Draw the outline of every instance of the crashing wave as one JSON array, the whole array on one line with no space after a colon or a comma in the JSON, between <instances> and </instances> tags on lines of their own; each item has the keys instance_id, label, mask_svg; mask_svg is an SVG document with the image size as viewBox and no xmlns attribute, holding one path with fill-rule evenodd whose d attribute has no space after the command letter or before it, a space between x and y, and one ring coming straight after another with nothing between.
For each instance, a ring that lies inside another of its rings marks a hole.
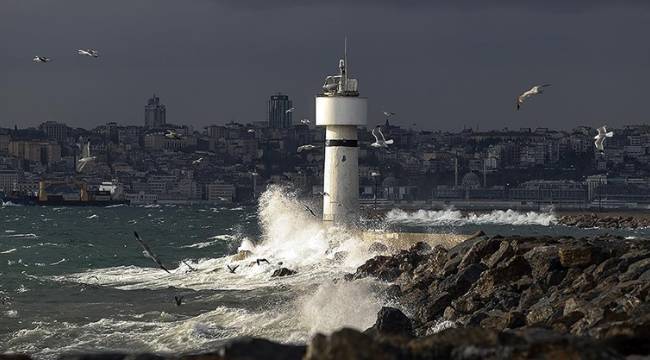
<instances>
[{"instance_id":1,"label":"crashing wave","mask_svg":"<svg viewBox=\"0 0 650 360\"><path fill-rule=\"evenodd\" d=\"M470 224L483 225L483 224L504 225L539 225L548 226L557 223L557 217L551 212L544 213L534 212L521 212L513 210L496 210L486 213L464 213L458 210L449 209L441 210L419 210L415 212L407 212L400 209L393 209L387 213L386 220L391 223L396 224L416 225L425 226L458 226Z\"/></svg>"}]
</instances>

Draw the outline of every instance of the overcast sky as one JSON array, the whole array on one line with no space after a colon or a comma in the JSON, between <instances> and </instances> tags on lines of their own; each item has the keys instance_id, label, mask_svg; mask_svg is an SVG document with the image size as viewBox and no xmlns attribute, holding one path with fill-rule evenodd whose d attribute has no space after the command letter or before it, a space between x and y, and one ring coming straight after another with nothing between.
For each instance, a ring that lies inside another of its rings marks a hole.
<instances>
[{"instance_id":1,"label":"overcast sky","mask_svg":"<svg viewBox=\"0 0 650 360\"><path fill-rule=\"evenodd\" d=\"M278 90L292 97L296 111L293 119L313 118L315 97L326 75L336 73L345 35L349 38L350 71L360 82L361 95L369 98L369 125L382 122L382 110L397 112L396 123L426 129L459 130L465 126L483 129L538 127L570 128L577 125L612 126L650 122L650 1L547 0L543 1L503 0L499 1L371 0L354 1L269 0L0 0L0 126L33 126L49 119L88 128L111 121L142 125L145 100L155 92L167 107L167 122L196 126L266 120L266 100ZM514 112L515 96L535 83L553 83L546 93L524 105L521 111ZM96 60L75 55L78 48L99 48L102 57ZM35 64L30 61L35 54L53 58L50 64Z\"/></svg>"}]
</instances>

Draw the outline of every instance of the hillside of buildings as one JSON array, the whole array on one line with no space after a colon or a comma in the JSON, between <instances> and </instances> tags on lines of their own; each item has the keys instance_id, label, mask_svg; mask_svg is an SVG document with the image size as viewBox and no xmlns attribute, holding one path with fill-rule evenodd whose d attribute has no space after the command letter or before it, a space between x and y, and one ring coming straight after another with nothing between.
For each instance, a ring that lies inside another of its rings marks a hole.
<instances>
[{"instance_id":1,"label":"hillside of buildings","mask_svg":"<svg viewBox=\"0 0 650 360\"><path fill-rule=\"evenodd\" d=\"M143 126L110 123L90 129L68 127L63 120L45 122L34 128L0 128L0 193L31 194L38 192L39 181L70 185L48 188L68 198L79 196L78 184L82 183L89 189L111 190L112 197L136 203L154 203L251 202L270 183L287 183L306 198L322 192L324 129L292 118L292 112L287 112L293 105L288 96L279 94L268 99L268 116L266 121L205 126L199 129L167 122L165 107L155 95L146 103ZM498 131L477 131L469 128L458 132L433 131L402 125L409 122L396 116L383 124L383 132L396 143L387 151L373 149L368 146L373 140L369 128L359 128L360 150L360 197L365 205L392 206L483 208L508 208L537 209L550 206L559 209L648 208L650 204L650 126L629 126L614 130L615 136L607 141L605 154L597 153L593 143L595 129L584 127L563 131L544 128L503 129ZM77 166L83 144L89 143L95 161L80 172ZM317 145L315 150L298 153L295 149L304 144Z\"/></svg>"}]
</instances>

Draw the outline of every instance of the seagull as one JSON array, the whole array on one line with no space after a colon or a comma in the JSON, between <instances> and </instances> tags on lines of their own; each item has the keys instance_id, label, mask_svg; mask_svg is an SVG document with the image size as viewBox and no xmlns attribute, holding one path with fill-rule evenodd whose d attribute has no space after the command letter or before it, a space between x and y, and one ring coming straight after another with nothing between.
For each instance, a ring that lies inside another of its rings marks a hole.
<instances>
[{"instance_id":1,"label":"seagull","mask_svg":"<svg viewBox=\"0 0 650 360\"><path fill-rule=\"evenodd\" d=\"M518 96L516 100L516 109L519 110L524 101L533 96L541 94L544 92L544 88L547 87L551 86L551 84L545 84L541 85L537 85L532 87L532 88Z\"/></svg>"},{"instance_id":2,"label":"seagull","mask_svg":"<svg viewBox=\"0 0 650 360\"><path fill-rule=\"evenodd\" d=\"M77 171L81 173L86 166L86 165L96 160L96 157L90 155L90 142L87 142L84 146L82 150L81 158L77 161Z\"/></svg>"},{"instance_id":3,"label":"seagull","mask_svg":"<svg viewBox=\"0 0 650 360\"><path fill-rule=\"evenodd\" d=\"M235 274L235 270L240 266L238 265L234 265L236 266L232 267L229 265L227 265L227 267L230 273Z\"/></svg>"},{"instance_id":4,"label":"seagull","mask_svg":"<svg viewBox=\"0 0 650 360\"><path fill-rule=\"evenodd\" d=\"M157 263L159 267L168 273L171 274L171 272L165 267L157 256L158 255L154 254L147 244L140 238L139 234L135 231L134 232L135 237L138 242L139 242L147 256Z\"/></svg>"},{"instance_id":5,"label":"seagull","mask_svg":"<svg viewBox=\"0 0 650 360\"><path fill-rule=\"evenodd\" d=\"M295 107L292 107L287 110L286 111L285 113L292 113L295 109Z\"/></svg>"},{"instance_id":6,"label":"seagull","mask_svg":"<svg viewBox=\"0 0 650 360\"><path fill-rule=\"evenodd\" d=\"M259 259L256 259L257 266L258 265L260 265L260 263L265 262L268 264L270 264L270 263L267 259L263 258Z\"/></svg>"},{"instance_id":7,"label":"seagull","mask_svg":"<svg viewBox=\"0 0 650 360\"><path fill-rule=\"evenodd\" d=\"M312 122L308 119L302 119L300 122L304 125L308 125Z\"/></svg>"},{"instance_id":8,"label":"seagull","mask_svg":"<svg viewBox=\"0 0 650 360\"><path fill-rule=\"evenodd\" d=\"M181 135L176 132L177 131L170 130L166 130L165 137L169 139L181 139Z\"/></svg>"},{"instance_id":9,"label":"seagull","mask_svg":"<svg viewBox=\"0 0 650 360\"><path fill-rule=\"evenodd\" d=\"M254 129L248 129L247 132L252 134L256 132L255 131Z\"/></svg>"},{"instance_id":10,"label":"seagull","mask_svg":"<svg viewBox=\"0 0 650 360\"><path fill-rule=\"evenodd\" d=\"M203 161L203 157L201 157L197 159L192 162L193 165L198 165Z\"/></svg>"},{"instance_id":11,"label":"seagull","mask_svg":"<svg viewBox=\"0 0 650 360\"><path fill-rule=\"evenodd\" d=\"M392 112L384 111L383 114L387 117L391 117L396 115L396 113Z\"/></svg>"},{"instance_id":12,"label":"seagull","mask_svg":"<svg viewBox=\"0 0 650 360\"><path fill-rule=\"evenodd\" d=\"M191 270L189 271L196 271L196 269L194 268L184 260L181 261Z\"/></svg>"},{"instance_id":13,"label":"seagull","mask_svg":"<svg viewBox=\"0 0 650 360\"><path fill-rule=\"evenodd\" d=\"M318 192L313 195L317 196L328 196L330 195L326 192Z\"/></svg>"},{"instance_id":14,"label":"seagull","mask_svg":"<svg viewBox=\"0 0 650 360\"><path fill-rule=\"evenodd\" d=\"M97 50L93 49L80 49L77 51L79 55L91 57L96 58L100 57L99 56L99 54Z\"/></svg>"},{"instance_id":15,"label":"seagull","mask_svg":"<svg viewBox=\"0 0 650 360\"><path fill-rule=\"evenodd\" d=\"M614 133L610 131L611 132L607 132L606 126L602 126L602 127L597 129L598 135L594 136L595 142L595 146L596 148L601 154L604 153L604 142L605 138L609 137L613 137Z\"/></svg>"},{"instance_id":16,"label":"seagull","mask_svg":"<svg viewBox=\"0 0 650 360\"><path fill-rule=\"evenodd\" d=\"M374 143L370 144L371 147L378 148L388 148L388 145L392 145L394 141L392 139L386 140L385 137L381 131L381 128L378 124L372 131L372 135L374 136L376 141ZM377 135L378 133L381 138L381 140Z\"/></svg>"},{"instance_id":17,"label":"seagull","mask_svg":"<svg viewBox=\"0 0 650 360\"><path fill-rule=\"evenodd\" d=\"M310 212L312 216L317 217L317 216L311 208L310 208L306 205L304 205L305 209L309 211Z\"/></svg>"},{"instance_id":18,"label":"seagull","mask_svg":"<svg viewBox=\"0 0 650 360\"><path fill-rule=\"evenodd\" d=\"M318 148L317 146L310 144L305 144L307 145L303 145L297 148L297 152L300 153L303 151L309 151Z\"/></svg>"},{"instance_id":19,"label":"seagull","mask_svg":"<svg viewBox=\"0 0 650 360\"><path fill-rule=\"evenodd\" d=\"M40 56L35 56L32 61L36 63L46 63L51 61L51 59L46 57Z\"/></svg>"},{"instance_id":20,"label":"seagull","mask_svg":"<svg viewBox=\"0 0 650 360\"><path fill-rule=\"evenodd\" d=\"M176 302L176 306L180 306L182 303L182 299L183 301L184 296L174 296L175 302Z\"/></svg>"}]
</instances>

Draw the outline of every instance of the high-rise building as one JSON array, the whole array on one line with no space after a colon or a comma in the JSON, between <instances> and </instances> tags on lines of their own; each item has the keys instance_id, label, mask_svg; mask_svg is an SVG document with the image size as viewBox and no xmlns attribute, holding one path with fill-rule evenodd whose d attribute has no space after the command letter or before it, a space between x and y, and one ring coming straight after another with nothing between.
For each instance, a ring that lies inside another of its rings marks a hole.
<instances>
[{"instance_id":1,"label":"high-rise building","mask_svg":"<svg viewBox=\"0 0 650 360\"><path fill-rule=\"evenodd\" d=\"M161 104L159 98L154 94L152 98L149 99L147 104L145 107L145 127L150 129L155 128L160 128L166 124L166 109L165 105Z\"/></svg>"},{"instance_id":2,"label":"high-rise building","mask_svg":"<svg viewBox=\"0 0 650 360\"><path fill-rule=\"evenodd\" d=\"M64 142L68 134L68 128L65 123L60 123L52 121L48 121L43 123L39 125L40 130L46 134L49 139L53 139L59 142Z\"/></svg>"},{"instance_id":3,"label":"high-rise building","mask_svg":"<svg viewBox=\"0 0 650 360\"><path fill-rule=\"evenodd\" d=\"M287 95L279 93L271 96L268 102L268 119L269 127L277 129L284 128L288 128L292 126L292 114L293 110L292 102Z\"/></svg>"}]
</instances>

